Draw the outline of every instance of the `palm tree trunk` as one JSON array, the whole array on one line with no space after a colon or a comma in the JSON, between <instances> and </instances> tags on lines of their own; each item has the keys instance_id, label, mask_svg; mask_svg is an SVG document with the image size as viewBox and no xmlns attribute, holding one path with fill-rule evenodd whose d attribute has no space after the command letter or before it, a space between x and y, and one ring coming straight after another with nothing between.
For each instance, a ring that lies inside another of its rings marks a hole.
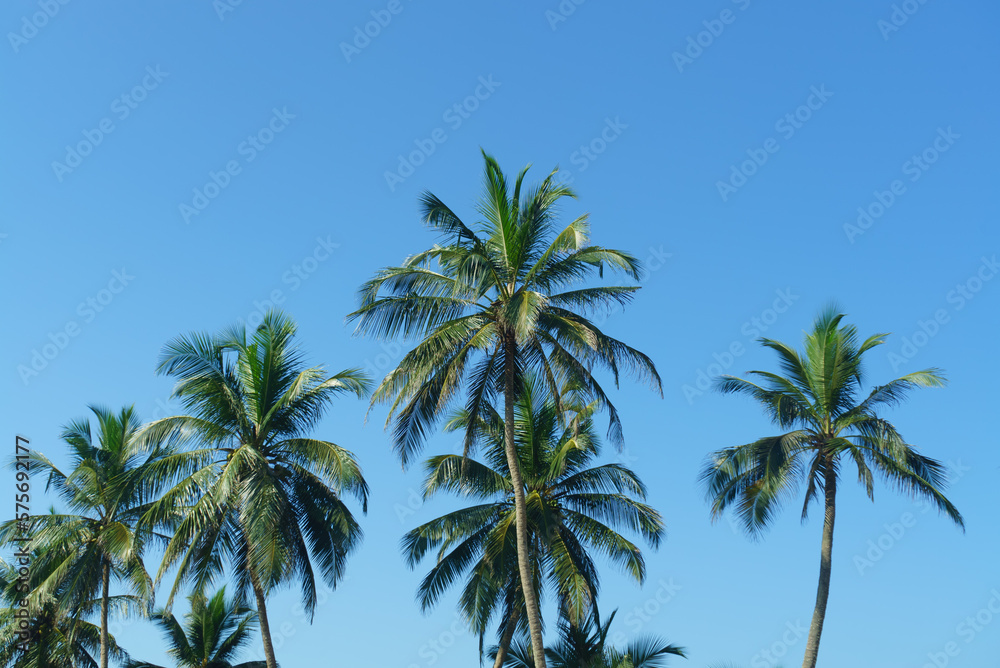
<instances>
[{"instance_id":1,"label":"palm tree trunk","mask_svg":"<svg viewBox=\"0 0 1000 668\"><path fill-rule=\"evenodd\" d=\"M499 643L494 668L501 668L506 657L515 631L517 626L518 612L516 605L512 605L506 624L504 632Z\"/></svg>"},{"instance_id":2,"label":"palm tree trunk","mask_svg":"<svg viewBox=\"0 0 1000 668\"><path fill-rule=\"evenodd\" d=\"M831 578L833 534L834 530L835 514L836 474L832 455L827 453L824 478L825 498L825 513L822 539L820 571L816 602L808 637L804 660L802 668L815 668L817 662L820 640L824 623Z\"/></svg>"},{"instance_id":3,"label":"palm tree trunk","mask_svg":"<svg viewBox=\"0 0 1000 668\"><path fill-rule=\"evenodd\" d=\"M519 572L534 659L534 668L546 668L542 636L540 611L532 578L528 540L527 511L523 484L516 449L514 429L514 404L516 343L513 332L504 332L505 398L505 452L514 493L516 538Z\"/></svg>"},{"instance_id":4,"label":"palm tree trunk","mask_svg":"<svg viewBox=\"0 0 1000 668\"><path fill-rule=\"evenodd\" d=\"M266 601L263 589L257 576L252 569L248 568L249 573L257 604L257 610L264 650L266 664L267 668L277 668L277 664L272 643L270 630L266 607Z\"/></svg>"},{"instance_id":5,"label":"palm tree trunk","mask_svg":"<svg viewBox=\"0 0 1000 668\"><path fill-rule=\"evenodd\" d=\"M106 562L102 565L102 593L100 615L100 668L108 668L109 656L108 622L109 606L110 570L110 564Z\"/></svg>"}]
</instances>

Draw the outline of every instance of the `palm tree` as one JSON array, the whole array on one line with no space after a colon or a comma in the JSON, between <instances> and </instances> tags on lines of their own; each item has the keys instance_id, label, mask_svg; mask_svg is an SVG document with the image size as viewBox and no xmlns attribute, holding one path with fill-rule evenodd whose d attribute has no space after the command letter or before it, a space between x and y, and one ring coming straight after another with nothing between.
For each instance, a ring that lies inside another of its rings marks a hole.
<instances>
[{"instance_id":1,"label":"palm tree","mask_svg":"<svg viewBox=\"0 0 1000 668\"><path fill-rule=\"evenodd\" d=\"M267 596L276 586L298 580L305 609L312 615L316 607L316 576L334 587L344 572L347 556L359 544L363 531L342 498L344 493L355 496L367 511L368 486L352 453L337 444L310 436L332 399L345 391L364 397L370 384L362 372L353 368L329 376L321 366L306 367L301 354L291 344L297 328L292 320L278 311L270 311L256 330L248 333L243 325L232 327L215 336L197 333L175 339L163 350L157 372L178 378L173 394L191 414L165 418L148 425L145 436L156 441L172 435L198 445L161 461L156 475L178 481L144 518L152 525L166 524L173 532L156 579L175 566L179 569L166 605L167 611L182 583L192 579L197 593L221 575L227 563L234 568L239 598L252 591L256 601L267 668L276 668L266 607Z\"/></svg>"},{"instance_id":2,"label":"palm tree","mask_svg":"<svg viewBox=\"0 0 1000 668\"><path fill-rule=\"evenodd\" d=\"M645 579L645 565L640 549L613 528L626 527L641 535L652 546L657 547L665 531L659 513L643 502L647 489L631 470L618 464L592 465L601 448L591 420L598 402L583 406L568 392L560 402L546 394L544 387L528 378L514 407L514 433L519 467L525 483L529 552L536 597L544 580L557 595L564 615L574 624L582 624L594 604L600 582L591 552L602 553L640 583ZM485 447L485 463L455 455L432 456L426 463L425 499L445 489L480 502L421 525L404 536L403 550L412 568L431 550L437 549L437 561L419 587L418 597L424 610L433 605L445 590L469 572L458 606L481 640L496 612L501 612L500 643L494 665L501 666L516 629L524 626L524 599L517 567L517 544L511 528L515 523L513 485L506 458L505 438L508 431L498 411L487 405L472 431ZM450 430L466 430L471 416L460 409L446 427ZM561 421L559 404L573 412L571 417Z\"/></svg>"},{"instance_id":3,"label":"palm tree","mask_svg":"<svg viewBox=\"0 0 1000 668\"><path fill-rule=\"evenodd\" d=\"M0 559L0 668L98 668L102 638L102 629L84 618L100 610L102 599L82 601L71 614L59 603L68 582L63 580L63 587L55 592L55 597L43 595L36 587L50 576L55 561L40 562L36 552L29 555L30 573L27 581L21 579L18 569ZM109 607L127 614L134 605L134 598L127 596L110 596L108 602ZM128 655L109 633L105 637L108 654L118 661L127 661ZM39 570L39 565L44 566L50 570ZM26 608L28 612L27 619L22 614Z\"/></svg>"},{"instance_id":4,"label":"palm tree","mask_svg":"<svg viewBox=\"0 0 1000 668\"><path fill-rule=\"evenodd\" d=\"M663 639L649 636L633 640L623 649L610 646L607 641L610 628L617 611L613 612L605 622L601 623L598 611L595 606L580 626L565 618L560 621L560 641L554 646L546 651L552 668L663 668L669 656L685 657L684 649L667 643ZM511 668L534 668L533 657L523 643L517 642L502 665ZM497 648L491 648L490 655L496 654Z\"/></svg>"},{"instance_id":5,"label":"palm tree","mask_svg":"<svg viewBox=\"0 0 1000 668\"><path fill-rule=\"evenodd\" d=\"M210 598L197 592L188 597L192 608L185 616L185 624L180 623L171 613L161 610L152 616L162 629L170 645L168 653L176 662L177 668L265 668L265 661L253 661L234 664L230 661L247 642L256 622L256 612L226 597L224 586ZM127 668L164 668L153 663L132 661L127 664Z\"/></svg>"},{"instance_id":6,"label":"palm tree","mask_svg":"<svg viewBox=\"0 0 1000 668\"><path fill-rule=\"evenodd\" d=\"M804 476L807 484L802 514L804 522L810 503L823 497L824 519L818 592L802 667L815 668L829 593L837 487L842 464L852 461L868 496L874 500L874 472L902 491L928 499L964 530L961 514L941 492L948 480L943 464L921 454L899 434L895 426L879 415L879 409L899 404L915 387L941 387L946 383L939 369L921 370L872 388L862 399L863 372L862 359L865 353L884 342L886 334L875 334L860 343L855 326L841 324L844 315L829 307L816 319L812 331L806 334L802 353L779 341L763 338L759 342L778 353L781 375L763 371L748 372L761 383L725 375L716 382L720 392L747 394L761 404L768 417L782 429L798 429L714 452L701 475L712 503L713 520L734 504L742 525L755 538L770 524L782 500L791 495Z\"/></svg>"},{"instance_id":7,"label":"palm tree","mask_svg":"<svg viewBox=\"0 0 1000 668\"><path fill-rule=\"evenodd\" d=\"M32 452L32 467L47 473L47 488L55 491L67 505L71 514L52 513L30 517L31 539L26 547L38 555L33 567L47 576L36 585L38 600L58 602L60 614L77 615L95 599L100 599L100 668L107 668L109 657L108 619L112 605L111 582L124 584L132 593L131 603L139 613L148 612L153 596L153 584L142 561L145 544L155 535L138 524L156 487L150 468L166 451L157 444L138 439L141 424L132 406L115 413L101 406L90 406L98 425L98 435L93 435L89 419L80 419L70 422L61 436L70 448L71 470L67 476L40 452ZM18 532L17 522L9 522L0 527L0 542L9 544Z\"/></svg>"},{"instance_id":8,"label":"palm tree","mask_svg":"<svg viewBox=\"0 0 1000 668\"><path fill-rule=\"evenodd\" d=\"M434 424L445 414L463 386L467 386L466 409L470 417L465 442L467 454L474 445L474 426L498 394L503 393L508 464L513 488L519 575L523 584L533 652L540 668L545 662L539 609L532 585L524 489L514 444L514 405L527 373L536 372L556 398L562 385L571 379L610 413L609 434L617 446L623 440L617 411L591 372L596 365L610 370L617 386L620 369L645 379L663 394L659 377L649 357L602 332L585 314L629 303L638 287L579 285L608 266L638 281L643 273L638 259L625 252L589 245L587 215L577 218L560 231L555 228L556 208L564 197L576 197L570 188L556 184L554 171L540 185L521 195L527 167L518 174L512 191L496 160L485 153L485 191L476 209L482 221L470 228L434 194L424 193L421 206L426 225L440 233L446 242L407 258L401 266L382 269L359 290L360 307L347 318L357 322L357 333L389 338L405 335L422 339L383 380L372 396L372 404L392 401L386 425L394 421L393 445L405 466L416 455Z\"/></svg>"}]
</instances>

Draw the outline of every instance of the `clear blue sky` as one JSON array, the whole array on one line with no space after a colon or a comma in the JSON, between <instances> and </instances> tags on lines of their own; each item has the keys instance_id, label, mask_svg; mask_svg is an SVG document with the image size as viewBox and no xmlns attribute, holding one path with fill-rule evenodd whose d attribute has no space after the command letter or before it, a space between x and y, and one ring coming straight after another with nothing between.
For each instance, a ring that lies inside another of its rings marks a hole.
<instances>
[{"instance_id":1,"label":"clear blue sky","mask_svg":"<svg viewBox=\"0 0 1000 668\"><path fill-rule=\"evenodd\" d=\"M726 659L750 666L769 665L761 650L786 651L785 665L800 663L806 640L794 632L812 613L819 556L819 515L800 527L796 499L760 544L712 523L696 475L708 451L774 432L756 408L741 398L695 393L699 374L773 367L773 359L753 344L754 330L795 343L821 307L835 298L864 333L893 332L888 344L871 355L870 375L882 380L931 365L947 369L949 388L923 391L889 415L911 441L957 468L951 496L967 518L967 534L882 486L871 505L848 475L840 495L833 583L820 665L914 668L937 658L959 668L994 665L1000 648L998 605L996 478L1000 464L995 430L999 280L991 280L1000 246L997 230L997 8L991 3L903 2L893 24L893 2L771 3L748 0L655 4L563 1L521 6L461 2L267 3L51 3L49 19L38 1L10 0L0 12L5 131L0 144L0 254L4 275L4 432L11 448L16 432L59 460L59 427L91 403L136 404L145 418L162 415L172 383L153 374L158 351L169 338L193 330L213 331L251 314L274 293L300 324L300 341L312 360L336 369L365 364L383 372L399 352L354 337L344 322L361 280L436 240L417 221L417 196L428 188L471 218L484 146L511 172L532 161L536 180L560 164L581 196L565 216L591 212L595 243L632 250L655 266L633 306L606 327L653 356L665 380L664 399L627 383L614 395L624 415L628 460L648 484L670 532L660 551L648 555L648 584L639 589L605 566L602 610L620 609L618 631L658 633L690 649L690 667ZM474 638L451 634L454 596L424 617L412 599L424 569L410 573L397 552L402 533L451 506L447 500L407 505L420 473L403 473L389 451L381 408L364 425L365 403L344 399L316 432L356 451L373 489L363 548L351 559L348 581L321 606L311 627L295 614L293 594L276 595L270 606L282 665L470 666L477 658ZM142 621L119 631L119 639L139 657L163 658L158 632ZM890 548L869 566L854 561L880 540ZM373 14L387 24L348 49ZM454 444L439 435L426 454L448 451Z\"/></svg>"}]
</instances>

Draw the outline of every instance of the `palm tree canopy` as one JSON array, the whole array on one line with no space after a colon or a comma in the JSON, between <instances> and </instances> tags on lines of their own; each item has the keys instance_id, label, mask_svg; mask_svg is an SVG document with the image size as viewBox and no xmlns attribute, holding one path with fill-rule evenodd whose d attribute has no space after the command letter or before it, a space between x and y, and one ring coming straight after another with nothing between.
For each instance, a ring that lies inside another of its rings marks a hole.
<instances>
[{"instance_id":1,"label":"palm tree canopy","mask_svg":"<svg viewBox=\"0 0 1000 668\"><path fill-rule=\"evenodd\" d=\"M661 638L653 636L646 636L634 639L623 649L608 644L610 629L617 611L613 612L603 624L595 606L580 624L575 624L566 619L561 620L559 626L559 641L546 651L550 668L665 668L669 656L686 657L684 648L668 643ZM522 642L516 642L503 663L506 668L534 668L534 662L528 647ZM495 646L490 652L492 657L496 656Z\"/></svg>"},{"instance_id":2,"label":"palm tree canopy","mask_svg":"<svg viewBox=\"0 0 1000 668\"><path fill-rule=\"evenodd\" d=\"M62 586L54 592L54 597L44 594L38 585L50 579L50 571L60 563L59 559L40 560L38 551L30 554L31 571L27 583L20 579L18 568L0 559L0 668L51 668L74 665L80 668L98 668L97 656L100 644L100 628L85 618L96 613L100 606L99 598L79 602L70 614L60 602L71 582L63 579ZM110 597L109 605L121 615L134 614L139 606L136 597L122 595ZM22 618L18 617L23 601L28 601L28 652L21 652L17 645L23 640ZM114 636L109 636L109 655L122 663L130 657L117 643ZM21 588L25 583L31 592L26 595Z\"/></svg>"},{"instance_id":3,"label":"palm tree canopy","mask_svg":"<svg viewBox=\"0 0 1000 668\"><path fill-rule=\"evenodd\" d=\"M348 554L359 544L363 531L342 496L355 496L367 510L368 486L352 453L333 442L316 439L311 434L334 398L344 392L364 397L371 384L361 371L351 368L329 376L322 366L308 367L293 343L297 325L280 311L270 311L254 332L239 324L215 335L193 333L168 343L161 356L157 372L178 378L173 395L181 400L189 415L164 418L148 425L143 435L155 441L172 436L195 445L157 463L156 474L176 482L144 517L149 524L169 526L173 531L158 577L177 565L178 571L166 608L184 582L192 579L198 592L223 573L226 564L233 564L237 593L242 599L255 577L265 593L294 579L300 582L305 609L311 614L316 606L316 573L334 587L343 574Z\"/></svg>"},{"instance_id":4,"label":"palm tree canopy","mask_svg":"<svg viewBox=\"0 0 1000 668\"><path fill-rule=\"evenodd\" d=\"M559 416L560 409L541 384L528 379L515 407L515 441L525 484L535 589L546 581L559 598L564 613L579 623L591 608L600 585L591 551L604 555L640 583L645 577L645 564L640 548L615 530L624 527L640 535L655 548L665 532L660 514L642 501L647 489L632 470L618 464L593 465L601 450L592 419L598 402L583 405L570 392L558 403L572 414L568 417ZM445 590L468 574L459 604L463 615L482 637L495 615L502 610L506 619L514 606L521 606L515 544L513 492L505 454L503 419L493 407L487 407L473 430L484 446L484 463L458 455L439 455L426 460L425 499L441 491L451 491L478 503L426 523L409 532L403 540L403 552L412 568L430 551L437 550L435 564L420 586L418 597L424 610L433 605ZM447 424L450 430L466 429L470 414L460 409Z\"/></svg>"},{"instance_id":5,"label":"palm tree canopy","mask_svg":"<svg viewBox=\"0 0 1000 668\"><path fill-rule=\"evenodd\" d=\"M115 413L101 406L90 406L99 428L95 434L88 419L73 420L63 429L62 438L69 447L71 469L65 474L40 452L32 451L31 469L47 476L46 489L55 492L66 505L67 513L50 513L31 517L28 548L38 555L32 568L47 575L35 585L32 596L38 601L58 601L62 611L72 614L98 597L102 584L102 568L109 565L111 579L122 584L135 595L132 599L141 612L151 609L153 594L153 583L145 568L142 557L146 544L157 535L139 526L140 520L157 488L150 469L168 450L169 444L139 439L141 424L133 407L126 407ZM11 544L19 532L18 522L7 522L0 526L0 544Z\"/></svg>"},{"instance_id":6,"label":"palm tree canopy","mask_svg":"<svg viewBox=\"0 0 1000 668\"><path fill-rule=\"evenodd\" d=\"M504 389L504 369L514 368L518 389L529 372L541 378L555 397L570 379L609 412L609 436L616 445L622 443L621 423L616 409L590 371L597 366L610 371L617 386L620 372L631 373L662 392L659 375L649 357L601 331L587 316L630 303L638 287L633 285L595 286L587 283L593 276L602 277L605 266L638 281L644 272L639 261L629 253L590 244L587 215L578 217L560 230L555 223L562 198L575 198L573 191L555 180L555 170L533 189L522 184L528 167L521 171L511 187L495 159L485 153L484 192L476 208L479 222L469 226L434 194L425 193L421 201L424 223L441 234L443 243L405 259L402 265L382 269L359 289L360 307L347 318L357 323L356 333L388 338L403 336L421 339L372 394L372 403L391 402L387 426L395 420L393 444L404 465L412 461L437 420L466 387L465 408L474 424ZM474 447L474 435L466 432L466 451Z\"/></svg>"},{"instance_id":7,"label":"palm tree canopy","mask_svg":"<svg viewBox=\"0 0 1000 668\"><path fill-rule=\"evenodd\" d=\"M865 380L863 355L884 342L886 334L876 334L861 341L854 326L841 324L845 315L830 307L817 318L800 352L779 341L763 338L759 342L776 352L781 373L749 371L750 380L729 376L719 377L716 387L722 392L748 395L757 401L775 424L789 432L713 452L701 475L712 505L713 519L733 505L743 525L752 536L758 536L769 525L782 501L792 495L804 478L807 490L801 514L804 521L811 502L821 497L828 466L838 475L844 460L855 465L859 481L873 500L875 475L904 492L931 500L946 515L964 529L962 516L941 491L947 483L946 468L938 461L919 453L878 411L899 404L914 388L943 386L946 382L941 370L933 368L911 373L862 393Z\"/></svg>"},{"instance_id":8,"label":"palm tree canopy","mask_svg":"<svg viewBox=\"0 0 1000 668\"><path fill-rule=\"evenodd\" d=\"M224 586L209 598L197 591L189 597L191 606L182 623L171 614L162 610L156 612L152 617L163 630L169 645L168 654L176 661L178 668L265 668L265 661L255 661L235 664L231 662L240 649L245 646L256 627L256 612L227 597ZM147 662L132 662L127 664L127 668L163 668Z\"/></svg>"}]
</instances>

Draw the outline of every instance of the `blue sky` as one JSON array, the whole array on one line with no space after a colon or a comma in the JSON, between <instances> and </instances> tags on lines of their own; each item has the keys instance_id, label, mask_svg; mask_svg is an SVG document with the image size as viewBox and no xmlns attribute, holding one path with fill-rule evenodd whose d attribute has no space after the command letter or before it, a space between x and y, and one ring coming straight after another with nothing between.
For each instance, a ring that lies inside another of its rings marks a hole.
<instances>
[{"instance_id":1,"label":"blue sky","mask_svg":"<svg viewBox=\"0 0 1000 668\"><path fill-rule=\"evenodd\" d=\"M605 565L602 610L619 608L618 631L659 634L689 649L691 667L725 659L753 667L800 662L815 594L821 522L799 523L796 500L757 544L710 518L696 475L708 451L774 432L746 400L699 392L700 377L774 366L753 339L762 334L796 343L822 305L836 299L863 333L894 332L870 357L870 378L883 380L933 365L947 370L950 387L920 392L889 416L909 439L953 467L952 498L968 520L965 535L938 515L881 486L872 505L848 476L841 489L832 591L819 665L981 667L1000 652L998 538L994 481L1000 465L991 419L996 401L998 299L997 171L996 6L989 3L902 2L768 3L752 0L675 3L542 2L529 7L454 2L274 3L88 3L12 0L0 12L6 131L0 141L0 248L5 286L4 431L12 449L15 432L58 460L60 426L95 402L115 407L134 402L146 419L171 412L169 379L154 375L157 353L171 337L194 330L214 331L277 301L300 323L300 342L312 360L334 370L359 365L385 373L400 349L355 337L344 322L358 285L373 272L435 242L417 218L417 196L427 188L472 219L484 146L511 172L530 162L536 180L558 165L580 194L564 215L591 212L594 243L631 250L651 265L635 304L605 327L652 356L664 377L664 399L629 383L615 393L627 430L624 459L643 476L668 525L668 540L648 558L648 583L640 589ZM466 666L476 659L476 640L455 626L454 596L424 616L412 599L424 569L409 572L397 551L401 534L454 504L416 500L420 471L401 472L382 429L385 412L345 398L316 432L356 451L373 489L364 545L353 557L347 581L321 605L310 627L296 611L293 593L276 594L269 609L282 665ZM158 631L139 621L120 625L118 637L137 657L163 659ZM425 453L453 450L451 439L436 436ZM36 479L36 510L46 504Z\"/></svg>"}]
</instances>

